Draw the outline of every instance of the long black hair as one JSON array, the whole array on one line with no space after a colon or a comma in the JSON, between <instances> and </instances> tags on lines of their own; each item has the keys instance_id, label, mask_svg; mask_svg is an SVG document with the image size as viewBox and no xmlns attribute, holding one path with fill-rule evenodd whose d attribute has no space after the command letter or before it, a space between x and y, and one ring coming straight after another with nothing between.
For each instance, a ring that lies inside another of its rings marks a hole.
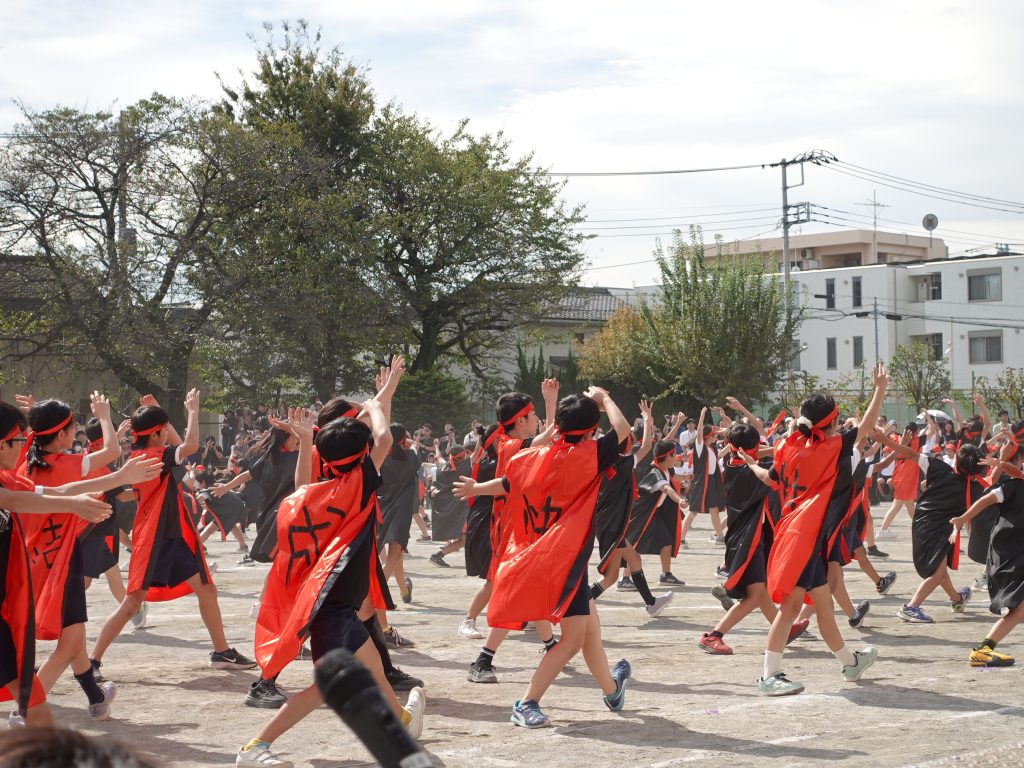
<instances>
[{"instance_id":1,"label":"long black hair","mask_svg":"<svg viewBox=\"0 0 1024 768\"><path fill-rule=\"evenodd\" d=\"M801 405L800 416L797 421L797 427L805 438L809 438L812 433L813 426L827 416L836 406L834 398L830 395L819 393L815 393L806 398ZM823 429L829 425L822 425Z\"/></svg>"},{"instance_id":2,"label":"long black hair","mask_svg":"<svg viewBox=\"0 0 1024 768\"><path fill-rule=\"evenodd\" d=\"M251 465L256 459L263 458L273 464L277 464L284 447L292 433L271 426L251 448L248 459Z\"/></svg>"},{"instance_id":3,"label":"long black hair","mask_svg":"<svg viewBox=\"0 0 1024 768\"><path fill-rule=\"evenodd\" d=\"M53 431L48 434L40 434L54 429L66 421L66 427L71 427L73 423L73 413L71 408L64 402L54 399L48 399L34 405L28 413L28 422L29 426L35 434L27 455L27 466L30 471L37 468L45 469L48 465L43 456L45 447L54 442L59 434L64 429Z\"/></svg>"}]
</instances>

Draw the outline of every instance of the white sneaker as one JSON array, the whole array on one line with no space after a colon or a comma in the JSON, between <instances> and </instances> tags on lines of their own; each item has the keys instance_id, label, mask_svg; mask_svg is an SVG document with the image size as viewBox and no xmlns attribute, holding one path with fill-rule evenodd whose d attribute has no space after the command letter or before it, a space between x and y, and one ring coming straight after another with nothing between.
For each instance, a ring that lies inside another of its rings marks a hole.
<instances>
[{"instance_id":1,"label":"white sneaker","mask_svg":"<svg viewBox=\"0 0 1024 768\"><path fill-rule=\"evenodd\" d=\"M460 637L471 639L480 639L484 636L478 629L475 624L475 620L466 617L461 623L458 630L458 633Z\"/></svg>"},{"instance_id":2,"label":"white sneaker","mask_svg":"<svg viewBox=\"0 0 1024 768\"><path fill-rule=\"evenodd\" d=\"M149 603L143 602L138 612L132 617L131 622L135 630L143 629L147 627L148 604Z\"/></svg>"},{"instance_id":3,"label":"white sneaker","mask_svg":"<svg viewBox=\"0 0 1024 768\"><path fill-rule=\"evenodd\" d=\"M130 555L119 567L119 571L125 573L130 570Z\"/></svg>"},{"instance_id":4,"label":"white sneaker","mask_svg":"<svg viewBox=\"0 0 1024 768\"><path fill-rule=\"evenodd\" d=\"M426 697L422 687L415 687L410 690L408 699L405 708L411 716L411 720L407 728L411 736L415 739L419 739L422 734L423 729L426 704Z\"/></svg>"},{"instance_id":5,"label":"white sneaker","mask_svg":"<svg viewBox=\"0 0 1024 768\"><path fill-rule=\"evenodd\" d=\"M249 613L250 618L256 619L259 614L261 603L258 601L252 603Z\"/></svg>"},{"instance_id":6,"label":"white sneaker","mask_svg":"<svg viewBox=\"0 0 1024 768\"><path fill-rule=\"evenodd\" d=\"M717 544L718 542L718 538L717 534L711 534L708 538L709 543Z\"/></svg>"},{"instance_id":7,"label":"white sneaker","mask_svg":"<svg viewBox=\"0 0 1024 768\"><path fill-rule=\"evenodd\" d=\"M667 592L655 598L654 604L646 606L647 613L652 617L658 616L662 611L672 600L675 594L671 592Z\"/></svg>"},{"instance_id":8,"label":"white sneaker","mask_svg":"<svg viewBox=\"0 0 1024 768\"><path fill-rule=\"evenodd\" d=\"M235 766L276 766L279 768L293 768L293 763L282 759L276 755L266 746L262 745L258 745L246 751L240 750L236 757Z\"/></svg>"},{"instance_id":9,"label":"white sneaker","mask_svg":"<svg viewBox=\"0 0 1024 768\"><path fill-rule=\"evenodd\" d=\"M207 561L207 565L210 575L212 575L216 573L218 569L218 565L217 562L213 562Z\"/></svg>"},{"instance_id":10,"label":"white sneaker","mask_svg":"<svg viewBox=\"0 0 1024 768\"><path fill-rule=\"evenodd\" d=\"M96 704L90 704L88 708L91 716L97 721L102 721L107 720L110 716L111 706L116 696L117 690L115 683L107 682L99 686L104 695L104 700Z\"/></svg>"},{"instance_id":11,"label":"white sneaker","mask_svg":"<svg viewBox=\"0 0 1024 768\"><path fill-rule=\"evenodd\" d=\"M885 540L893 540L897 538L896 534L890 530L886 529L880 529L876 534L876 539Z\"/></svg>"},{"instance_id":12,"label":"white sneaker","mask_svg":"<svg viewBox=\"0 0 1024 768\"><path fill-rule=\"evenodd\" d=\"M23 716L16 711L12 711L9 715L8 722L8 726L10 729L19 728L25 728L25 721Z\"/></svg>"}]
</instances>

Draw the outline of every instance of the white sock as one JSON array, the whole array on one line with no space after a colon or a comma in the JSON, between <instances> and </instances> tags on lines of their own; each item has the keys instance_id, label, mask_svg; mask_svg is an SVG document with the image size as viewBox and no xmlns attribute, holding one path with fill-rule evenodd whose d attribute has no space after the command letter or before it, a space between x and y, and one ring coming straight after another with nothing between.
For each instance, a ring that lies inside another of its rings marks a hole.
<instances>
[{"instance_id":1,"label":"white sock","mask_svg":"<svg viewBox=\"0 0 1024 768\"><path fill-rule=\"evenodd\" d=\"M838 661L844 666L852 666L856 664L856 659L853 652L852 652L844 645L839 649L832 652Z\"/></svg>"},{"instance_id":2,"label":"white sock","mask_svg":"<svg viewBox=\"0 0 1024 768\"><path fill-rule=\"evenodd\" d=\"M774 652L766 650L764 656L763 679L765 679L781 670L782 652Z\"/></svg>"}]
</instances>

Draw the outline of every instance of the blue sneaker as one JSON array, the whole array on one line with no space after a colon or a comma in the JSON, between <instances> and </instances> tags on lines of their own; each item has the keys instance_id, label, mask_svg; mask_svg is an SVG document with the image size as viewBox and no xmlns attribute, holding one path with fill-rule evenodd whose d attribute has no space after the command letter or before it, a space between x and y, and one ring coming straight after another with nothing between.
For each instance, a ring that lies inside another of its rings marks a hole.
<instances>
[{"instance_id":1,"label":"blue sneaker","mask_svg":"<svg viewBox=\"0 0 1024 768\"><path fill-rule=\"evenodd\" d=\"M628 661L623 659L618 662L613 669L611 675L616 684L616 689L614 693L603 697L604 702L610 711L616 712L621 711L624 705L626 688L631 675L631 667Z\"/></svg>"},{"instance_id":2,"label":"blue sneaker","mask_svg":"<svg viewBox=\"0 0 1024 768\"><path fill-rule=\"evenodd\" d=\"M638 591L637 588L630 577L627 576L620 579L616 587L617 591Z\"/></svg>"},{"instance_id":3,"label":"blue sneaker","mask_svg":"<svg viewBox=\"0 0 1024 768\"><path fill-rule=\"evenodd\" d=\"M959 599L956 601L950 601L951 609L954 613L963 613L965 605L970 601L973 593L971 587L966 586L958 590Z\"/></svg>"},{"instance_id":4,"label":"blue sneaker","mask_svg":"<svg viewBox=\"0 0 1024 768\"><path fill-rule=\"evenodd\" d=\"M903 620L913 623L933 623L934 620L928 615L918 606L905 604L897 611L896 615Z\"/></svg>"},{"instance_id":5,"label":"blue sneaker","mask_svg":"<svg viewBox=\"0 0 1024 768\"><path fill-rule=\"evenodd\" d=\"M549 724L549 719L541 710L538 702L530 700L526 701L521 701L517 700L514 704L511 717L511 721L514 725L531 729L543 728Z\"/></svg>"}]
</instances>

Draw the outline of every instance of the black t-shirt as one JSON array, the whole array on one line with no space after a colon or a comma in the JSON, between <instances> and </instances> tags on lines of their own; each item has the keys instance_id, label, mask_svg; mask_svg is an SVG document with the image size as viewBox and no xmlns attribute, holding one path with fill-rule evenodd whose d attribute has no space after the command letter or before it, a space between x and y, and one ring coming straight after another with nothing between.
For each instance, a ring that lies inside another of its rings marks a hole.
<instances>
[{"instance_id":1,"label":"black t-shirt","mask_svg":"<svg viewBox=\"0 0 1024 768\"><path fill-rule=\"evenodd\" d=\"M360 534L363 538L362 542L351 555L351 559L338 579L334 583L325 599L325 603L348 605L358 609L369 590L370 568L373 554L375 514L371 514L367 521L365 531ZM363 474L363 483L361 505L365 508L382 484L382 479L371 459L367 456L360 467Z\"/></svg>"},{"instance_id":2,"label":"black t-shirt","mask_svg":"<svg viewBox=\"0 0 1024 768\"><path fill-rule=\"evenodd\" d=\"M13 530L14 522L12 518L12 514L6 510L0 509L0 604L2 604L6 594L6 586L7 570L9 561L10 547L16 544Z\"/></svg>"},{"instance_id":3,"label":"black t-shirt","mask_svg":"<svg viewBox=\"0 0 1024 768\"><path fill-rule=\"evenodd\" d=\"M196 496L202 498L210 509L218 518L222 518L226 515L233 518L234 517L240 518L244 516L245 510L245 504L241 496L237 491L230 491L219 498L214 496L207 490L202 490Z\"/></svg>"},{"instance_id":4,"label":"black t-shirt","mask_svg":"<svg viewBox=\"0 0 1024 768\"><path fill-rule=\"evenodd\" d=\"M726 496L727 520L730 525L735 518L761 506L771 488L761 481L745 462L740 466L727 461L723 474L723 480ZM770 464L770 459L758 462L761 467L769 470Z\"/></svg>"},{"instance_id":5,"label":"black t-shirt","mask_svg":"<svg viewBox=\"0 0 1024 768\"><path fill-rule=\"evenodd\" d=\"M295 490L294 481L294 476L298 458L298 451L279 452L274 462L266 455L262 456L251 462L248 471L259 486L261 497L261 512L272 508L276 510L283 499Z\"/></svg>"}]
</instances>

